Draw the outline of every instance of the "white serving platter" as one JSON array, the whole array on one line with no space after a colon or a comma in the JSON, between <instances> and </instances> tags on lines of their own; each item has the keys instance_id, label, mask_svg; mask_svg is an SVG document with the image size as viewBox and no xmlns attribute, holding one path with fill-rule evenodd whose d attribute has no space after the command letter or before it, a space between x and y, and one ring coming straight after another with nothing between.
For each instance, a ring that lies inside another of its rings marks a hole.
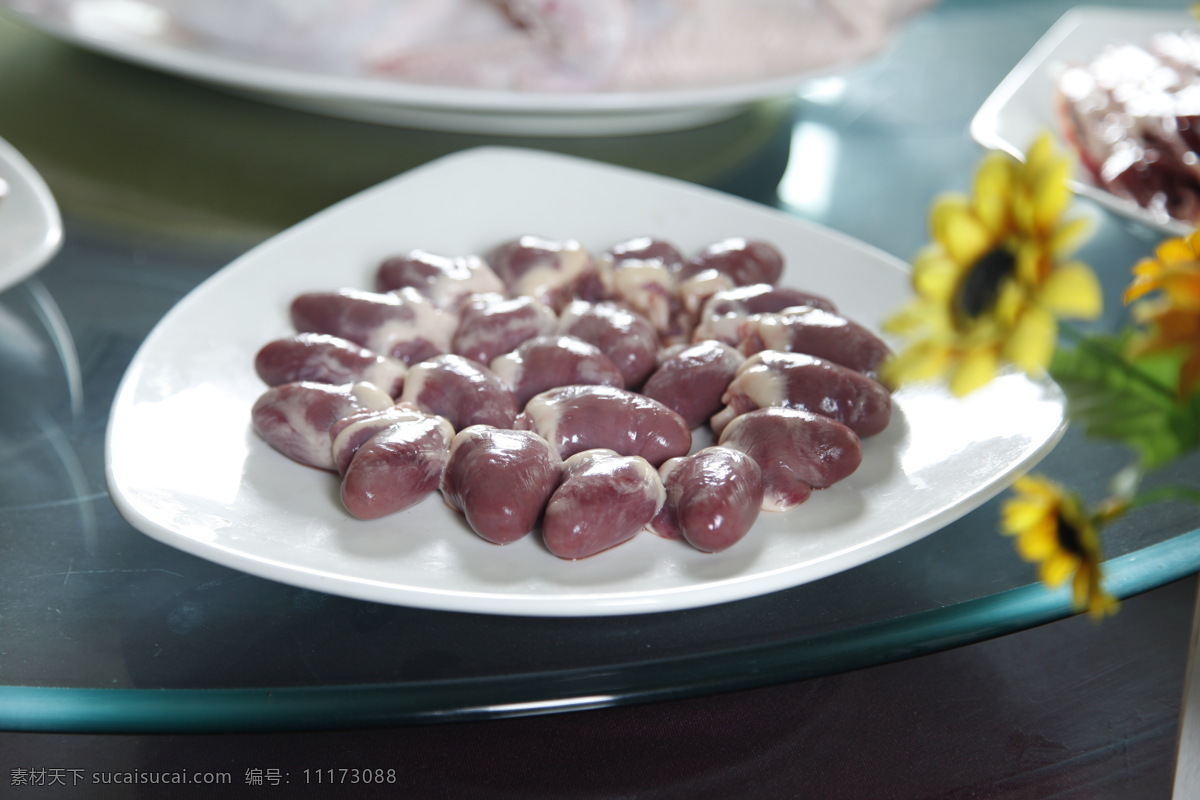
<instances>
[{"instance_id":1,"label":"white serving platter","mask_svg":"<svg viewBox=\"0 0 1200 800\"><path fill-rule=\"evenodd\" d=\"M789 263L782 283L824 293L850 317L873 327L895 310L908 294L907 265L867 245L760 205L674 180L556 154L492 147L461 152L420 167L337 204L255 248L200 285L161 320L135 356L116 395L107 436L107 475L112 498L134 526L169 545L239 570L297 586L385 603L464 612L540 616L616 615L684 609L746 598L796 586L864 563L918 540L996 495L1055 444L1064 427L1064 399L1054 384L1010 374L963 400L937 387L897 392L891 427L865 442L863 464L855 474L788 513L763 515L745 539L721 554L705 554L647 533L608 551L574 563L554 557L534 534L503 548L480 539L436 495L393 517L367 522L352 519L339 506L337 476L297 465L271 449L250 428L250 407L264 389L253 368L254 353L268 341L290 334L288 304L301 291L369 285L381 259L417 247L448 254L484 253L494 244L520 234L576 238L595 251L637 235L652 234L671 240L686 252L731 235L768 239L780 247Z\"/></svg>"},{"instance_id":2,"label":"white serving platter","mask_svg":"<svg viewBox=\"0 0 1200 800\"><path fill-rule=\"evenodd\" d=\"M862 54L799 73L720 86L629 92L527 92L413 84L384 77L289 66L223 51L188 34L161 5L140 0L0 0L0 8L31 26L67 42L132 63L203 82L267 102L326 115L391 125L482 134L538 136L609 136L671 131L712 123L735 116L759 101L791 94L805 82L861 60Z\"/></svg>"},{"instance_id":3,"label":"white serving platter","mask_svg":"<svg viewBox=\"0 0 1200 800\"><path fill-rule=\"evenodd\" d=\"M59 210L51 192L40 175L30 162L7 141L0 139L0 292L34 274L51 259L62 245L63 229Z\"/></svg>"}]
</instances>

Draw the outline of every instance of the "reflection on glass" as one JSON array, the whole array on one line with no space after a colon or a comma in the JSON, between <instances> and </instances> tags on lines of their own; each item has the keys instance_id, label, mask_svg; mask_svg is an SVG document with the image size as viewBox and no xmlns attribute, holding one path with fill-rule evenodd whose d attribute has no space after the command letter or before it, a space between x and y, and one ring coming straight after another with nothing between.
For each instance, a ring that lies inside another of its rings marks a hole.
<instances>
[{"instance_id":1,"label":"reflection on glass","mask_svg":"<svg viewBox=\"0 0 1200 800\"><path fill-rule=\"evenodd\" d=\"M44 285L39 280L29 280L25 285L33 300L35 311L48 332L51 342L58 354L67 384L67 388L73 419L81 419L83 415L83 385L81 368L75 342L65 318L58 305Z\"/></svg>"},{"instance_id":2,"label":"reflection on glass","mask_svg":"<svg viewBox=\"0 0 1200 800\"><path fill-rule=\"evenodd\" d=\"M816 218L822 218L829 209L837 168L840 145L836 132L828 126L813 122L803 121L796 125L792 135L790 160L778 186L779 199L784 206L805 216Z\"/></svg>"}]
</instances>

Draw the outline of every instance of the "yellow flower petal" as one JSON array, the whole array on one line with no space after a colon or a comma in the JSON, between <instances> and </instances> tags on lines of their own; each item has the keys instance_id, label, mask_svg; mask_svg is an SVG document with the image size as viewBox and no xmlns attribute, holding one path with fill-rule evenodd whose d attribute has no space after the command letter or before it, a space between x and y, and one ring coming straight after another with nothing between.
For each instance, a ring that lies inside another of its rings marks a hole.
<instances>
[{"instance_id":1,"label":"yellow flower petal","mask_svg":"<svg viewBox=\"0 0 1200 800\"><path fill-rule=\"evenodd\" d=\"M1116 614L1120 609L1120 602L1114 597L1106 592L1099 590L1095 590L1088 602L1088 612L1090 617L1095 621L1100 621L1106 616L1110 616Z\"/></svg>"},{"instance_id":2,"label":"yellow flower petal","mask_svg":"<svg viewBox=\"0 0 1200 800\"><path fill-rule=\"evenodd\" d=\"M1053 588L1060 586L1073 574L1078 565L1078 558L1061 551L1059 551L1042 562L1039 571L1039 576L1042 582Z\"/></svg>"},{"instance_id":3,"label":"yellow flower petal","mask_svg":"<svg viewBox=\"0 0 1200 800\"><path fill-rule=\"evenodd\" d=\"M959 264L973 264L995 245L995 237L974 215L971 211L966 198L956 197L945 198L936 204L931 214L931 223L935 239L944 247L949 257Z\"/></svg>"},{"instance_id":4,"label":"yellow flower petal","mask_svg":"<svg viewBox=\"0 0 1200 800\"><path fill-rule=\"evenodd\" d=\"M1042 132L1031 142L1025 154L1026 169L1032 173L1036 173L1044 169L1054 158L1054 147L1053 140L1048 132Z\"/></svg>"},{"instance_id":5,"label":"yellow flower petal","mask_svg":"<svg viewBox=\"0 0 1200 800\"><path fill-rule=\"evenodd\" d=\"M1041 301L1052 311L1059 316L1081 319L1093 319L1099 316L1102 310L1102 291L1098 280L1090 268L1079 262L1073 262L1056 268L1046 281L1039 296Z\"/></svg>"},{"instance_id":6,"label":"yellow flower petal","mask_svg":"<svg viewBox=\"0 0 1200 800\"><path fill-rule=\"evenodd\" d=\"M924 297L937 302L946 302L953 294L963 271L962 267L950 258L940 248L932 251L926 251L918 256L913 263L912 283L915 290Z\"/></svg>"},{"instance_id":7,"label":"yellow flower petal","mask_svg":"<svg viewBox=\"0 0 1200 800\"><path fill-rule=\"evenodd\" d=\"M880 370L880 375L886 385L896 387L911 383L925 382L940 378L946 374L952 361L952 353L948 347L924 340L909 347L885 361Z\"/></svg>"},{"instance_id":8,"label":"yellow flower petal","mask_svg":"<svg viewBox=\"0 0 1200 800\"><path fill-rule=\"evenodd\" d=\"M1018 231L1026 233L1032 233L1037 229L1036 220L1037 215L1035 199L1026 187L1021 187L1012 195L1011 204L1014 224Z\"/></svg>"},{"instance_id":9,"label":"yellow flower petal","mask_svg":"<svg viewBox=\"0 0 1200 800\"><path fill-rule=\"evenodd\" d=\"M1004 355L1006 359L1024 371L1033 375L1041 374L1049 364L1054 351L1057 334L1057 324L1053 315L1044 309L1037 307L1031 307L1022 314L1004 346Z\"/></svg>"},{"instance_id":10,"label":"yellow flower petal","mask_svg":"<svg viewBox=\"0 0 1200 800\"><path fill-rule=\"evenodd\" d=\"M1037 524L1041 520L1049 516L1055 505L1042 499L1020 498L1008 500L1004 505L1001 514L1002 529L1009 535L1017 535Z\"/></svg>"},{"instance_id":11,"label":"yellow flower petal","mask_svg":"<svg viewBox=\"0 0 1200 800\"><path fill-rule=\"evenodd\" d=\"M1007 331L1015 325L1028 306L1026 289L1014 281L1007 281L1001 286L992 310L991 321L995 329L989 332L993 339L998 340L1005 338ZM985 318L977 321L981 327L989 320Z\"/></svg>"},{"instance_id":12,"label":"yellow flower petal","mask_svg":"<svg viewBox=\"0 0 1200 800\"><path fill-rule=\"evenodd\" d=\"M1158 261L1167 264L1174 262L1190 261L1196 259L1196 253L1188 242L1181 238L1170 238L1163 241L1156 247L1155 252Z\"/></svg>"},{"instance_id":13,"label":"yellow flower petal","mask_svg":"<svg viewBox=\"0 0 1200 800\"><path fill-rule=\"evenodd\" d=\"M950 389L956 396L964 396L980 388L993 380L997 373L999 364L995 353L990 349L980 348L966 353L963 357L954 371L950 381Z\"/></svg>"},{"instance_id":14,"label":"yellow flower petal","mask_svg":"<svg viewBox=\"0 0 1200 800\"><path fill-rule=\"evenodd\" d=\"M1200 227L1199 229L1194 230L1184 238L1185 241L1195 254L1200 254Z\"/></svg>"},{"instance_id":15,"label":"yellow flower petal","mask_svg":"<svg viewBox=\"0 0 1200 800\"><path fill-rule=\"evenodd\" d=\"M1037 176L1033 187L1034 223L1038 231L1049 231L1053 229L1061 216L1071 202L1072 194L1067 182L1071 167L1070 161L1063 159L1054 159Z\"/></svg>"},{"instance_id":16,"label":"yellow flower petal","mask_svg":"<svg viewBox=\"0 0 1200 800\"><path fill-rule=\"evenodd\" d=\"M1053 520L1048 520L1043 524L1031 528L1019 537L1017 541L1017 551L1022 559L1029 562L1041 562L1058 551L1058 541Z\"/></svg>"},{"instance_id":17,"label":"yellow flower petal","mask_svg":"<svg viewBox=\"0 0 1200 800\"><path fill-rule=\"evenodd\" d=\"M1012 159L1002 153L990 153L982 162L977 172L972 200L973 211L982 224L996 235L1003 231L1010 225L1008 199L1011 194L1015 176L1015 164Z\"/></svg>"},{"instance_id":18,"label":"yellow flower petal","mask_svg":"<svg viewBox=\"0 0 1200 800\"><path fill-rule=\"evenodd\" d=\"M1068 255L1076 250L1090 234L1093 228L1091 221L1084 217L1078 217L1064 222L1055 230L1051 233L1048 244L1050 250L1053 254L1061 256Z\"/></svg>"}]
</instances>

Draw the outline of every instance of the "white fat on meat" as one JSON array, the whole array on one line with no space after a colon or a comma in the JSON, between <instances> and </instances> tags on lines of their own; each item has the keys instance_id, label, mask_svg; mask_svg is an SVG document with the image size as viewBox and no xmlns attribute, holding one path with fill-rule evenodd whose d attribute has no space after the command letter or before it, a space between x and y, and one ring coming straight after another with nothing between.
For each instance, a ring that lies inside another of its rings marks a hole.
<instances>
[{"instance_id":1,"label":"white fat on meat","mask_svg":"<svg viewBox=\"0 0 1200 800\"><path fill-rule=\"evenodd\" d=\"M259 397L252 409L252 423L259 435L274 448L299 463L331 471L335 469L329 430L341 419L358 412L390 408L393 403L392 397L376 386L362 382L338 386L311 382L298 382L272 387Z\"/></svg>"},{"instance_id":2,"label":"white fat on meat","mask_svg":"<svg viewBox=\"0 0 1200 800\"><path fill-rule=\"evenodd\" d=\"M383 409L359 411L336 422L329 431L332 447L332 453L335 467L338 473L343 475L360 447L385 430L400 422L421 420L433 416L407 403L398 403L397 405Z\"/></svg>"},{"instance_id":3,"label":"white fat on meat","mask_svg":"<svg viewBox=\"0 0 1200 800\"><path fill-rule=\"evenodd\" d=\"M411 288L419 292L440 308L457 310L474 295L503 294L504 284L483 259L477 256L447 256L416 249L404 255L386 259L378 268L376 274L376 289L382 292Z\"/></svg>"},{"instance_id":4,"label":"white fat on meat","mask_svg":"<svg viewBox=\"0 0 1200 800\"><path fill-rule=\"evenodd\" d=\"M262 347L256 355L255 369L260 378L271 387L292 382L307 381L337 385L362 381L376 385L395 398L402 389L407 366L400 360L381 355L342 338L323 334L302 333L291 337L275 340Z\"/></svg>"},{"instance_id":5,"label":"white fat on meat","mask_svg":"<svg viewBox=\"0 0 1200 800\"><path fill-rule=\"evenodd\" d=\"M489 368L458 355L444 354L416 364L409 370L400 399L425 411L446 417L457 431L472 425L483 424L510 429L519 410L515 395L507 384Z\"/></svg>"},{"instance_id":6,"label":"white fat on meat","mask_svg":"<svg viewBox=\"0 0 1200 800\"><path fill-rule=\"evenodd\" d=\"M519 405L524 406L532 397L546 390L569 385L596 385L622 388L625 383L624 375L608 356L597 346L573 336L563 335L534 337L524 342L513 351L493 359L489 366L494 373L511 388Z\"/></svg>"},{"instance_id":7,"label":"white fat on meat","mask_svg":"<svg viewBox=\"0 0 1200 800\"><path fill-rule=\"evenodd\" d=\"M691 430L681 416L658 401L630 391L613 387L576 385L547 390L529 400L515 424L519 428L536 432L557 448L564 459L587 449L611 449L623 455L636 455L645 458L656 467L669 458L687 454L691 447Z\"/></svg>"}]
</instances>

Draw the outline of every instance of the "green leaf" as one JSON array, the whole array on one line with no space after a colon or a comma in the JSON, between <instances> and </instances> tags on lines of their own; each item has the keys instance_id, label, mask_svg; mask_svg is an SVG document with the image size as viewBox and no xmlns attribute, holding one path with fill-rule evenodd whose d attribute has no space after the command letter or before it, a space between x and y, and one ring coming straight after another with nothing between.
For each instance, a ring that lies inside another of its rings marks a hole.
<instances>
[{"instance_id":1,"label":"green leaf","mask_svg":"<svg viewBox=\"0 0 1200 800\"><path fill-rule=\"evenodd\" d=\"M1175 389L1178 373L1178 357L1173 355L1144 357L1132 360L1124 356L1124 338L1092 336L1078 339L1074 348L1056 350L1049 371L1067 395L1069 419L1073 422L1082 425L1089 436L1122 442L1136 451L1144 469L1153 469L1164 465L1197 446L1200 435L1200 405L1179 401Z\"/></svg>"}]
</instances>

